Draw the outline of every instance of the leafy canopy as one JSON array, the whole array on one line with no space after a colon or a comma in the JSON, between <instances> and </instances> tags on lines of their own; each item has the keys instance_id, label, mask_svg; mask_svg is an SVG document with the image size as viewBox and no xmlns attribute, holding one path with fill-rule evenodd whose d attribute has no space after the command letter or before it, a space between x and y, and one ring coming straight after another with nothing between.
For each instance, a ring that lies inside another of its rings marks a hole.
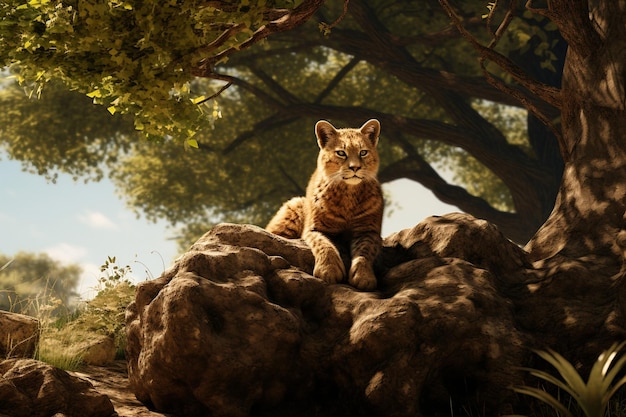
<instances>
[{"instance_id":1,"label":"leafy canopy","mask_svg":"<svg viewBox=\"0 0 626 417\"><path fill-rule=\"evenodd\" d=\"M369 0L349 3L349 13L325 35L320 33L319 22L329 22L342 15L342 2L327 2L309 22L248 47L264 23L279 16L278 7L292 7L291 12L316 1L299 2L209 3L203 7L187 2L157 4L130 3L36 2L5 6L0 43L11 46L0 52L22 86L8 84L0 93L0 145L29 169L53 179L59 171L96 180L108 172L131 207L153 219L165 218L173 224L204 224L227 220L264 224L283 200L303 192L315 163L317 148L311 131L315 121L326 118L338 126L357 126L373 116L382 121L380 180L386 183L403 177L422 183L443 201L498 224L508 236L521 242L541 223L553 205L560 172L549 142L541 134L529 142L526 133L525 112L514 99L485 82L472 49L462 40L437 2ZM543 33L537 20L519 17L510 26L515 30L502 44L508 51L532 55L528 62L547 60L546 55L522 50L523 34ZM483 19L484 5L464 0L459 7L473 34L488 41ZM139 141L136 129L160 140L159 146ZM71 7L74 14L58 24L51 16ZM239 52L223 55L226 41ZM23 96L22 88L35 88L39 94ZM87 106L88 100L105 106ZM189 146L180 146L181 136Z\"/></svg>"},{"instance_id":2,"label":"leafy canopy","mask_svg":"<svg viewBox=\"0 0 626 417\"><path fill-rule=\"evenodd\" d=\"M73 0L67 1L35 0L0 3L0 64L18 69L19 84L27 84L40 94L46 82L54 79L61 80L68 89L79 91L107 108L110 113L128 113L134 115L134 127L151 137L192 137L207 115L202 104L204 97L195 95L190 88L194 70L200 68L207 56L219 57L224 51L238 47L252 38L254 31L269 21L275 8L294 8L299 2L291 0L246 0L238 2L210 2L202 4L189 0L171 0L160 2L149 2L129 0Z\"/></svg>"}]
</instances>

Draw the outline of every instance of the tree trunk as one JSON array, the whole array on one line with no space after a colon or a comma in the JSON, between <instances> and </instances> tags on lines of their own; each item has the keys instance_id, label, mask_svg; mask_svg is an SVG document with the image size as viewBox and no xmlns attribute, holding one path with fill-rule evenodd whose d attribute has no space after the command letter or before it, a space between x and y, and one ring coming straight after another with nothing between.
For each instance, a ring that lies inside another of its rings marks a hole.
<instances>
[{"instance_id":1,"label":"tree trunk","mask_svg":"<svg viewBox=\"0 0 626 417\"><path fill-rule=\"evenodd\" d=\"M537 277L537 283L528 286L530 299L516 298L520 324L532 328L537 340L573 359L590 358L607 348L610 340L625 339L623 297L626 293L625 283L626 225L625 209L626 195L626 47L626 1L602 0L587 11L584 1L551 1L549 10L541 11L557 24L569 47L565 63L561 92L562 151L565 164L563 177L556 203L550 216L526 247L534 268L530 272Z\"/></svg>"},{"instance_id":2,"label":"tree trunk","mask_svg":"<svg viewBox=\"0 0 626 417\"><path fill-rule=\"evenodd\" d=\"M562 149L565 166L562 183L554 210L547 221L527 246L534 260L550 258L559 255L571 258L593 255L607 257L619 268L622 264L626 239L624 208L626 189L626 95L625 90L626 66L626 6L624 1L605 0L590 11L593 18L580 27L574 14L585 11L573 1L552 2L551 18L559 25L561 32L570 45L565 64L562 85L562 120L563 138Z\"/></svg>"}]
</instances>

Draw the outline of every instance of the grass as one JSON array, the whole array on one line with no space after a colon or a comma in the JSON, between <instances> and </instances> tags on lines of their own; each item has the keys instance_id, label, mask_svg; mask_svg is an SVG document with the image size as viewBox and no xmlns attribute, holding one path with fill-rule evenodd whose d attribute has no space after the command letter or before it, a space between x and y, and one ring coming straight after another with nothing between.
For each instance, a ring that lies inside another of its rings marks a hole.
<instances>
[{"instance_id":1,"label":"grass","mask_svg":"<svg viewBox=\"0 0 626 417\"><path fill-rule=\"evenodd\" d=\"M67 346L72 342L56 335L46 334L44 333L45 336L40 339L40 344L36 355L36 359L62 369L69 371L77 370L83 363L81 355L71 350L67 350Z\"/></svg>"},{"instance_id":2,"label":"grass","mask_svg":"<svg viewBox=\"0 0 626 417\"><path fill-rule=\"evenodd\" d=\"M64 306L60 300L46 291L21 302L20 306L14 305L15 310L33 312L32 315L40 321L39 345L35 354L36 359L65 370L77 370L83 362L82 355L75 347L102 335L114 337L116 348L116 359L124 358L126 341L125 334L125 309L134 299L135 287L126 277L131 271L130 267L118 267L115 263L115 258L109 257L101 268L102 276L100 280L97 294L93 299L76 306Z\"/></svg>"},{"instance_id":3,"label":"grass","mask_svg":"<svg viewBox=\"0 0 626 417\"><path fill-rule=\"evenodd\" d=\"M517 386L512 389L518 393L527 395L541 401L553 409L559 416L568 417L582 416L589 417L606 417L608 409L617 412L616 416L621 416L626 407L624 400L616 399L616 395L620 389L626 382L626 377L623 372L626 364L626 355L618 356L626 344L625 342L613 344L610 348L601 353L592 367L586 383L582 378L573 365L562 356L553 350L535 351L539 356L553 366L558 373L559 378L545 371L529 368L522 368L532 375L558 388L558 392L566 392L573 402L566 405L561 398L555 396L540 388L525 386Z\"/></svg>"}]
</instances>

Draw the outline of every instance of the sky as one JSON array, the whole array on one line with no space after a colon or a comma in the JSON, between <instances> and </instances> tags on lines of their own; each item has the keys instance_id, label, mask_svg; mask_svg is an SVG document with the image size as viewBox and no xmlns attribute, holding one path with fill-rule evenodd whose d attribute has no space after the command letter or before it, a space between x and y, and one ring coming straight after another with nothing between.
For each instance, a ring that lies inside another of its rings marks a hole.
<instances>
[{"instance_id":1,"label":"sky","mask_svg":"<svg viewBox=\"0 0 626 417\"><path fill-rule=\"evenodd\" d=\"M83 270L77 291L82 300L87 300L95 296L101 266L109 256L115 256L118 266L130 266L133 272L132 280L136 283L142 280L156 278L171 265L179 254L177 244L170 238L177 233L165 222L153 223L134 213L117 194L112 183L106 179L96 183L74 182L70 176L61 174L55 183L48 182L44 177L24 172L19 162L9 160L6 155L0 153L0 254L11 256L19 252L44 253L63 264L79 264ZM383 222L383 236L415 225L428 216L458 211L455 207L440 202L426 189L414 182L407 180L398 180L384 187L390 199L387 203L392 215L385 215Z\"/></svg>"}]
</instances>

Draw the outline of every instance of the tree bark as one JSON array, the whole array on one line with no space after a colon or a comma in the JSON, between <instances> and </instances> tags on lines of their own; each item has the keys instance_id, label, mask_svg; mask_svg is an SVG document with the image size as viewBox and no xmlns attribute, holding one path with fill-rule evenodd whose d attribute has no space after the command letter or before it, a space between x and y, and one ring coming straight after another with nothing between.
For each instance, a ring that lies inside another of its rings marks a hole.
<instances>
[{"instance_id":1,"label":"tree bark","mask_svg":"<svg viewBox=\"0 0 626 417\"><path fill-rule=\"evenodd\" d=\"M575 1L553 1L545 12L558 26L569 47L565 63L562 86L562 121L565 170L556 204L548 220L537 233L527 247L535 260L552 258L558 255L575 258L592 254L609 259L618 269L623 264L626 245L626 221L624 214L626 191L626 47L626 6L624 1L604 0L589 10L590 19L583 19L577 14L588 12Z\"/></svg>"},{"instance_id":2,"label":"tree bark","mask_svg":"<svg viewBox=\"0 0 626 417\"><path fill-rule=\"evenodd\" d=\"M602 350L607 349L612 342L626 339L624 296L626 292L626 220L625 213L626 191L626 100L625 86L626 42L626 2L609 0L595 2L564 0L549 2L548 9L534 10L547 16L558 25L562 35L569 45L564 67L561 95L562 150L565 167L556 204L548 219L526 246L532 267L526 270L528 283L523 290L510 288L507 292L516 306L518 325L533 334L535 348L550 347L586 370Z\"/></svg>"}]
</instances>

